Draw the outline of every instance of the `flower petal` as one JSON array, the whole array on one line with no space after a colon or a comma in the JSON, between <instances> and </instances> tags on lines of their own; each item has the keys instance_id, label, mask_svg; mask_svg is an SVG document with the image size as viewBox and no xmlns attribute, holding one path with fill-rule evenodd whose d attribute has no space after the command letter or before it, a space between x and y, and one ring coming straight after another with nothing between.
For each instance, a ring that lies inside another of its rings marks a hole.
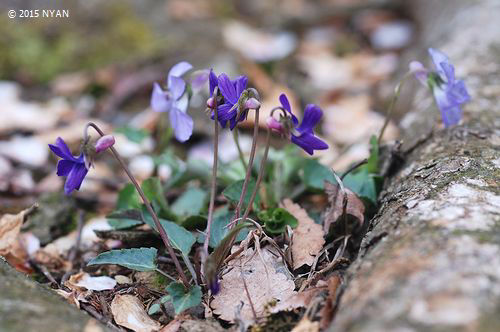
<instances>
[{"instance_id":1,"label":"flower petal","mask_svg":"<svg viewBox=\"0 0 500 332\"><path fill-rule=\"evenodd\" d=\"M75 162L69 160L61 159L63 160L59 160L57 164L57 170L56 174L59 176L68 176L68 175L73 167L73 164L74 166Z\"/></svg>"},{"instance_id":2,"label":"flower petal","mask_svg":"<svg viewBox=\"0 0 500 332\"><path fill-rule=\"evenodd\" d=\"M153 85L153 88L151 98L151 108L156 112L164 112L169 111L172 106L172 101L168 96L166 92L162 90L159 84L155 82Z\"/></svg>"},{"instance_id":3,"label":"flower petal","mask_svg":"<svg viewBox=\"0 0 500 332\"><path fill-rule=\"evenodd\" d=\"M49 147L52 151L52 152L61 158L68 160L75 161L76 163L77 159L71 154L71 152L68 147L64 141L61 137L58 137L54 145L50 144L49 143Z\"/></svg>"},{"instance_id":4,"label":"flower petal","mask_svg":"<svg viewBox=\"0 0 500 332\"><path fill-rule=\"evenodd\" d=\"M209 72L206 68L202 70L198 70L190 74L189 80L193 93L197 93L202 89L204 88L209 78Z\"/></svg>"},{"instance_id":5,"label":"flower petal","mask_svg":"<svg viewBox=\"0 0 500 332\"><path fill-rule=\"evenodd\" d=\"M300 126L295 129L301 133L308 132L308 133L312 133L314 127L317 125L321 118L323 113L322 111L317 105L313 104L308 104L305 108L304 113L304 117Z\"/></svg>"},{"instance_id":6,"label":"flower petal","mask_svg":"<svg viewBox=\"0 0 500 332\"><path fill-rule=\"evenodd\" d=\"M294 127L296 127L298 124L298 120L294 114L292 113L290 104L287 97L284 93L282 93L279 98L281 104L284 109L291 115Z\"/></svg>"},{"instance_id":7,"label":"flower petal","mask_svg":"<svg viewBox=\"0 0 500 332\"><path fill-rule=\"evenodd\" d=\"M189 115L174 107L169 114L171 125L174 129L174 134L177 140L181 142L184 142L188 140L192 134L193 130L193 120Z\"/></svg>"},{"instance_id":8,"label":"flower petal","mask_svg":"<svg viewBox=\"0 0 500 332\"><path fill-rule=\"evenodd\" d=\"M470 100L470 96L468 93L467 89L466 89L464 81L460 80L458 81L457 81L451 86L447 92L448 96L448 98L454 100L457 104L461 104L469 101Z\"/></svg>"},{"instance_id":9,"label":"flower petal","mask_svg":"<svg viewBox=\"0 0 500 332\"><path fill-rule=\"evenodd\" d=\"M218 87L218 79L216 75L213 71L211 68L209 75L209 94L211 98L213 95L214 90L217 85Z\"/></svg>"},{"instance_id":10,"label":"flower petal","mask_svg":"<svg viewBox=\"0 0 500 332\"><path fill-rule=\"evenodd\" d=\"M429 72L428 71L423 65L423 64L417 61L411 61L409 65L409 70L422 85L427 86L427 80Z\"/></svg>"},{"instance_id":11,"label":"flower petal","mask_svg":"<svg viewBox=\"0 0 500 332\"><path fill-rule=\"evenodd\" d=\"M88 171L84 163L74 163L72 168L68 175L67 176L66 182L64 186L64 190L67 195L68 195L74 190L79 190L82 182L86 175Z\"/></svg>"},{"instance_id":12,"label":"flower petal","mask_svg":"<svg viewBox=\"0 0 500 332\"><path fill-rule=\"evenodd\" d=\"M323 150L328 149L328 145L323 141L315 136L311 133L304 133L299 136L293 135L292 135L291 139L292 143L296 144L309 154L313 156L314 150Z\"/></svg>"},{"instance_id":13,"label":"flower petal","mask_svg":"<svg viewBox=\"0 0 500 332\"><path fill-rule=\"evenodd\" d=\"M443 122L446 128L456 125L459 123L462 117L462 111L459 105L445 109L441 109L441 113Z\"/></svg>"},{"instance_id":14,"label":"flower petal","mask_svg":"<svg viewBox=\"0 0 500 332\"><path fill-rule=\"evenodd\" d=\"M235 105L238 101L238 96L236 93L236 89L234 85L226 74L223 73L219 76L218 81L219 88L226 101L227 101Z\"/></svg>"},{"instance_id":15,"label":"flower petal","mask_svg":"<svg viewBox=\"0 0 500 332\"><path fill-rule=\"evenodd\" d=\"M182 78L174 76L169 76L169 80L168 87L171 94L173 100L178 100L184 93L186 87L186 83L185 82Z\"/></svg>"},{"instance_id":16,"label":"flower petal","mask_svg":"<svg viewBox=\"0 0 500 332\"><path fill-rule=\"evenodd\" d=\"M244 76L240 76L236 78L236 94L238 98L245 89L246 89L248 81L248 77Z\"/></svg>"},{"instance_id":17,"label":"flower petal","mask_svg":"<svg viewBox=\"0 0 500 332\"><path fill-rule=\"evenodd\" d=\"M435 49L431 48L429 48L428 51L430 56L437 70L441 70L441 63L446 62L444 63L449 63L449 60L447 56L443 53Z\"/></svg>"},{"instance_id":18,"label":"flower petal","mask_svg":"<svg viewBox=\"0 0 500 332\"><path fill-rule=\"evenodd\" d=\"M235 106L229 103L228 103L221 105L217 108L217 112L218 120L221 121L225 121L230 119L236 116L237 112L236 107Z\"/></svg>"},{"instance_id":19,"label":"flower petal","mask_svg":"<svg viewBox=\"0 0 500 332\"><path fill-rule=\"evenodd\" d=\"M180 77L188 71L192 69L193 67L191 64L185 61L182 61L173 66L170 70L168 74L168 77L173 76Z\"/></svg>"}]
</instances>

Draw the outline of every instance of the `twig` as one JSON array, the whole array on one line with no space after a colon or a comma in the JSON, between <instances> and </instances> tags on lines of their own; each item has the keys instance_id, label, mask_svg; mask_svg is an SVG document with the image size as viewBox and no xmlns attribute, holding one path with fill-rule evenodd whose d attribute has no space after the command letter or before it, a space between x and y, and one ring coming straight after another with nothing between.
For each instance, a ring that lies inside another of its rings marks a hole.
<instances>
[{"instance_id":1,"label":"twig","mask_svg":"<svg viewBox=\"0 0 500 332\"><path fill-rule=\"evenodd\" d=\"M258 320L254 305L249 292L245 279L243 275L243 270L241 265L240 267L241 277L242 279L245 291L246 294L249 301L249 302L252 312L253 315L256 323Z\"/></svg>"},{"instance_id":2,"label":"twig","mask_svg":"<svg viewBox=\"0 0 500 332\"><path fill-rule=\"evenodd\" d=\"M368 159L366 158L358 162L353 165L341 175L340 179L342 180L350 173L359 167L367 163L368 161Z\"/></svg>"},{"instance_id":3,"label":"twig","mask_svg":"<svg viewBox=\"0 0 500 332\"><path fill-rule=\"evenodd\" d=\"M113 155L117 160L135 187L140 196L144 203L148 211L151 215L170 256L172 259L182 281L187 288L190 286L187 278L180 264L170 243L169 238L165 230L161 224L158 218L149 201L142 190L137 181L130 171L128 167L123 160L116 149L112 146L108 149L110 149ZM88 127L94 128L101 136L105 136L101 129L94 123L90 122L86 126L84 130L84 139L87 140L88 138Z\"/></svg>"},{"instance_id":4,"label":"twig","mask_svg":"<svg viewBox=\"0 0 500 332\"><path fill-rule=\"evenodd\" d=\"M87 312L96 319L111 329L115 331L122 332L126 331L116 326L113 324L105 317L99 313L95 309L92 305L87 304L83 303L80 303L81 308Z\"/></svg>"}]
</instances>

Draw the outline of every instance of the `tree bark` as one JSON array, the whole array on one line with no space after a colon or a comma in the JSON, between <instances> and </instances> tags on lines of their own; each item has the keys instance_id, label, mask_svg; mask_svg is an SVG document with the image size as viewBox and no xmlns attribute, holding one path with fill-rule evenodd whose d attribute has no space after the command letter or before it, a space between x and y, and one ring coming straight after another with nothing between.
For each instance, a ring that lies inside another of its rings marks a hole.
<instances>
[{"instance_id":1,"label":"tree bark","mask_svg":"<svg viewBox=\"0 0 500 332\"><path fill-rule=\"evenodd\" d=\"M438 121L439 113L427 91L419 88L410 112L401 122L405 137L402 151L406 151L402 167L388 179L380 198L380 208L363 240L358 257L348 270L336 315L329 330L338 331L500 331L500 144L500 63L500 1L481 1L423 0L412 2L411 7L421 25L418 51L413 50L413 59L423 59L427 47L434 47L448 54L456 69L456 76L464 79L472 99L464 108L464 124L448 129L439 129Z\"/></svg>"}]
</instances>

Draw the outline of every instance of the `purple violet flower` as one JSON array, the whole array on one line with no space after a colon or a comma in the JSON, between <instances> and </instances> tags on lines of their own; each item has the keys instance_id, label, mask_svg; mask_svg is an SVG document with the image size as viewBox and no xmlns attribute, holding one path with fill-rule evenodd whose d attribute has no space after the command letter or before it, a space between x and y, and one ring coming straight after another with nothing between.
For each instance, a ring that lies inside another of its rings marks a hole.
<instances>
[{"instance_id":1,"label":"purple violet flower","mask_svg":"<svg viewBox=\"0 0 500 332\"><path fill-rule=\"evenodd\" d=\"M163 90L158 83L154 82L151 100L151 106L154 111L159 112L169 112L170 123L174 130L174 134L177 140L184 142L188 140L192 134L193 128L193 120L187 113L188 104L189 98L187 93L185 93L186 87L186 82L180 77L193 68L192 65L186 62L179 62L170 69L167 78L167 90Z\"/></svg>"},{"instance_id":2,"label":"purple violet flower","mask_svg":"<svg viewBox=\"0 0 500 332\"><path fill-rule=\"evenodd\" d=\"M316 104L307 104L304 111L304 116L301 124L299 126L298 120L292 112L290 104L285 94L281 94L279 98L282 106L290 115L292 120L290 138L291 142L297 145L309 154L313 156L314 150L323 150L328 149L328 145L323 141L315 136L313 130L320 120L322 116L323 112ZM280 127L273 128L271 128L276 130Z\"/></svg>"},{"instance_id":3,"label":"purple violet flower","mask_svg":"<svg viewBox=\"0 0 500 332\"><path fill-rule=\"evenodd\" d=\"M213 92L215 87L218 86L220 92L224 98L223 104L218 105L217 110L218 111L217 116L222 127L226 127L228 121L229 121L231 131L237 124L237 123L245 120L248 114L248 109L243 104L239 105L241 100L246 102L246 98L241 98L247 87L248 79L246 76L239 76L234 80L230 80L228 76L223 73L218 77L211 71L209 75L209 89L210 97L206 105L210 107L214 105L214 99ZM212 119L214 119L214 115L212 111Z\"/></svg>"},{"instance_id":4,"label":"purple violet flower","mask_svg":"<svg viewBox=\"0 0 500 332\"><path fill-rule=\"evenodd\" d=\"M419 61L412 61L409 66L410 70L422 84L430 88L434 96L437 105L441 112L443 122L446 128L458 124L462 117L462 111L460 105L469 101L471 96L468 93L463 80L457 80L455 77L455 68L449 61L448 57L443 53L435 49L429 48L429 53L436 69L435 71L428 70Z\"/></svg>"},{"instance_id":5,"label":"purple violet flower","mask_svg":"<svg viewBox=\"0 0 500 332\"><path fill-rule=\"evenodd\" d=\"M66 181L64 187L65 194L68 195L74 190L79 190L80 186L88 171L88 169L85 164L83 152L78 157L74 157L71 153L68 147L62 138L58 137L54 145L49 144L49 148L58 156L63 159L58 161L57 168L57 176L66 176Z\"/></svg>"}]
</instances>

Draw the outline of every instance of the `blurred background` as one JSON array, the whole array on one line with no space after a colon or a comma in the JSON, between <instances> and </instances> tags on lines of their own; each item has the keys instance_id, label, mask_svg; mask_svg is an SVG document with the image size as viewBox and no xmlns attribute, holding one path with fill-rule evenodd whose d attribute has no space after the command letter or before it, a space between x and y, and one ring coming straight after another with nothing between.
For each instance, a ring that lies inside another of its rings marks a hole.
<instances>
[{"instance_id":1,"label":"blurred background","mask_svg":"<svg viewBox=\"0 0 500 332\"><path fill-rule=\"evenodd\" d=\"M55 159L46 146L60 136L77 152L85 123L92 120L117 137L117 148L125 157L135 175L143 179L155 174L166 180L172 175L172 168L160 158L165 149L159 139L168 126L167 115L151 112L149 101L153 82L165 80L169 67L182 60L187 60L197 69L213 68L217 73L226 72L229 76L248 75L251 85L260 91L265 113L278 104L278 96L283 92L287 93L297 114L307 103L317 103L325 113L318 133L332 148L317 154L323 164L340 171L367 156L369 135L378 133L384 121L385 108L395 83L389 79L408 64L399 62L401 54L416 38L416 27L402 0L279 0L227 1L222 0L94 1L40 1L2 0L0 6L0 213L18 210L36 200L44 193L60 192L64 180L55 175ZM202 160L208 171L211 163L211 123L204 112L207 93L203 92L192 100L189 113L195 120L195 131L190 141L182 145L172 140L167 147L183 160ZM117 190L126 180L116 176L117 168L107 160L99 160L76 197L86 202L97 199L102 209L114 204ZM8 10L28 10L28 14L37 9L67 10L69 17L8 18ZM222 159L227 162L238 158L227 132L221 137ZM242 125L242 149L249 150L251 119ZM386 132L385 139L398 138L398 128L391 123Z\"/></svg>"}]
</instances>

